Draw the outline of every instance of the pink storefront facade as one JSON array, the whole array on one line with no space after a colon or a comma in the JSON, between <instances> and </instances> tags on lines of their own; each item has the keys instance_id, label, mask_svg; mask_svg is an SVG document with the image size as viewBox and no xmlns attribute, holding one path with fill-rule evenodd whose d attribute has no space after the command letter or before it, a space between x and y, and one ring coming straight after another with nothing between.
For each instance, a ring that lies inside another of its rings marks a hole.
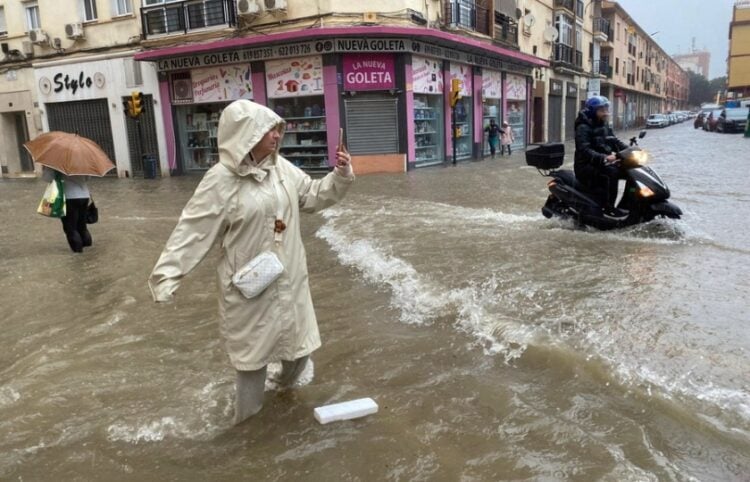
<instances>
[{"instance_id":1,"label":"pink storefront facade","mask_svg":"<svg viewBox=\"0 0 750 482\"><path fill-rule=\"evenodd\" d=\"M453 151L449 94L452 78L461 79L463 97L455 111L459 134L456 140L457 160L478 159L487 153L484 128L493 117L499 124L507 120L513 128L516 147L523 147L529 139L531 68L547 66L546 60L439 30L402 27L352 27L315 29L144 51L136 55L136 60L156 63L162 98L169 101L160 104L165 125L168 164L172 173L202 172L218 161L216 132L221 111L231 100L248 99L274 109L287 123L281 154L302 168L311 171L325 171L331 168L340 128L344 128L346 141L358 172L401 172L412 168L451 162Z\"/></svg>"}]
</instances>

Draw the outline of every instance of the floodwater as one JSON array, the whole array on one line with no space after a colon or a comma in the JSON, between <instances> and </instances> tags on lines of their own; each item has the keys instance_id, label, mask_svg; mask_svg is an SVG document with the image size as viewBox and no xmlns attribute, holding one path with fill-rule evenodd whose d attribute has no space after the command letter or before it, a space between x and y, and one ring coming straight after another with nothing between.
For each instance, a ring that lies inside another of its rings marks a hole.
<instances>
[{"instance_id":1,"label":"floodwater","mask_svg":"<svg viewBox=\"0 0 750 482\"><path fill-rule=\"evenodd\" d=\"M696 131L687 123L650 133L640 144L653 154L653 166L668 183L685 218L612 232L581 231L541 216L547 181L525 165L522 155L394 175L361 176L343 204L320 215L304 217L303 227L323 345L315 355L315 379L295 392L269 393L265 410L245 424L232 428L233 373L218 337L214 277L215 251L185 280L173 305L153 305L145 281L198 178L188 177L160 180L100 180L91 185L102 217L92 229L95 245L81 256L69 253L58 222L33 213L44 186L40 181L0 181L0 480L444 480L448 481L525 480L750 480L750 280L750 243L745 224L750 198L746 174L750 138ZM381 412L364 419L321 426L313 418L314 406L361 397L373 397Z\"/></svg>"}]
</instances>

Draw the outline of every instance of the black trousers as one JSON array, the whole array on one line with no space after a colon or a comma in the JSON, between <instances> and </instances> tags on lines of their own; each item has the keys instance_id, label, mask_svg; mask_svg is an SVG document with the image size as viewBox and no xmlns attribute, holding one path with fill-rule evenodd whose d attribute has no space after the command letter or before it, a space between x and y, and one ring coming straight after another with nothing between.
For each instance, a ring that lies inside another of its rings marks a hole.
<instances>
[{"instance_id":1,"label":"black trousers","mask_svg":"<svg viewBox=\"0 0 750 482\"><path fill-rule=\"evenodd\" d=\"M84 247L92 246L92 238L90 233L87 228L86 217L89 200L87 197L83 199L66 199L66 216L61 218L63 229L71 250L78 253L82 252Z\"/></svg>"},{"instance_id":2,"label":"black trousers","mask_svg":"<svg viewBox=\"0 0 750 482\"><path fill-rule=\"evenodd\" d=\"M506 145L501 145L501 155L503 155L505 151L506 147L507 149L508 155L511 155L511 146L508 144L504 144Z\"/></svg>"}]
</instances>

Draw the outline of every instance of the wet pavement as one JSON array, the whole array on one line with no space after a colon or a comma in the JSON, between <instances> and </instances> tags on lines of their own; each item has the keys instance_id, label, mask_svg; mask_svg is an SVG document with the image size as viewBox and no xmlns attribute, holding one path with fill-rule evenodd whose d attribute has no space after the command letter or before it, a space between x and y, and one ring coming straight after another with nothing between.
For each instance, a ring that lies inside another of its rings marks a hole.
<instances>
[{"instance_id":1,"label":"wet pavement","mask_svg":"<svg viewBox=\"0 0 750 482\"><path fill-rule=\"evenodd\" d=\"M161 180L98 180L91 187L100 210L100 223L92 227L95 247L78 256L69 252L58 222L33 213L44 186L36 180L0 180L0 301L3 307L0 349L0 480L593 480L746 480L750 471L750 336L747 268L750 264L750 244L743 223L750 197L745 175L749 138L696 131L687 123L651 132L641 143L686 215L681 221L661 221L614 232L579 231L567 224L544 219L539 211L546 197L546 180L525 165L522 155L414 171L404 175L361 176L343 204L320 215L304 217L303 228L323 346L315 355L314 381L294 392L269 394L264 411L244 425L232 427L233 372L221 346L216 319L215 251L184 281L174 305L153 305L145 281L198 178L186 177ZM311 415L317 405L369 396L380 404L380 413L365 419L320 426Z\"/></svg>"}]
</instances>

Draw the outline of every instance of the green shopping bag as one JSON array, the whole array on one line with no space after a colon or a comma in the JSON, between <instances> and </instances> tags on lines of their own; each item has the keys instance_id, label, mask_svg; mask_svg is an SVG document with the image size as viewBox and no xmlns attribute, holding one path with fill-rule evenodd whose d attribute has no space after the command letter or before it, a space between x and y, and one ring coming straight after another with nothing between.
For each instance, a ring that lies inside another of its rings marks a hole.
<instances>
[{"instance_id":1,"label":"green shopping bag","mask_svg":"<svg viewBox=\"0 0 750 482\"><path fill-rule=\"evenodd\" d=\"M55 174L55 179L50 182L45 190L44 195L38 206L37 212L45 216L56 218L60 218L66 216L66 206L63 182L59 174Z\"/></svg>"}]
</instances>

